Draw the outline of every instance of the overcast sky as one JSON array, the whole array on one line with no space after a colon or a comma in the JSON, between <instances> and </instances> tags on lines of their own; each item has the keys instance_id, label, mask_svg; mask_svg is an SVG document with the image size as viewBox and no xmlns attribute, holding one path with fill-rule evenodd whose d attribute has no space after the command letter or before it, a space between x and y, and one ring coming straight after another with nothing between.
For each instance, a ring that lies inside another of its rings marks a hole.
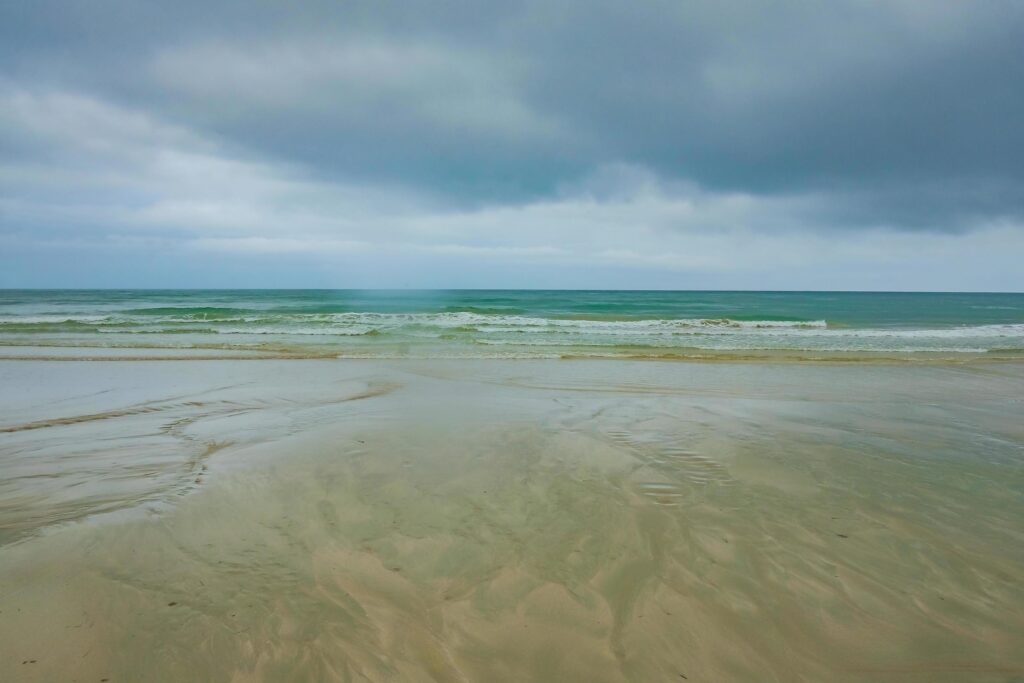
<instances>
[{"instance_id":1,"label":"overcast sky","mask_svg":"<svg viewBox=\"0 0 1024 683\"><path fill-rule=\"evenodd\" d=\"M1024 290L1024 1L857 1L689 2L678 0L492 2L180 0L6 0L0 4L0 286L13 287L479 287Z\"/></svg>"}]
</instances>

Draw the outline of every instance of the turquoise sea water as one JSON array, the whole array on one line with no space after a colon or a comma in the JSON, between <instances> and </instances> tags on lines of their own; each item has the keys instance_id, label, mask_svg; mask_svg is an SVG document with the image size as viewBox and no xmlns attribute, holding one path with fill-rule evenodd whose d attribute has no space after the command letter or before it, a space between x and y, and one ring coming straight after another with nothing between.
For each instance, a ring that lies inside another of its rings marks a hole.
<instances>
[{"instance_id":1,"label":"turquoise sea water","mask_svg":"<svg viewBox=\"0 0 1024 683\"><path fill-rule=\"evenodd\" d=\"M1024 352L1024 294L949 293L544 291L172 290L0 290L0 347L93 347L168 349L241 349L363 357L458 357L683 356L696 353L772 351L942 353Z\"/></svg>"}]
</instances>

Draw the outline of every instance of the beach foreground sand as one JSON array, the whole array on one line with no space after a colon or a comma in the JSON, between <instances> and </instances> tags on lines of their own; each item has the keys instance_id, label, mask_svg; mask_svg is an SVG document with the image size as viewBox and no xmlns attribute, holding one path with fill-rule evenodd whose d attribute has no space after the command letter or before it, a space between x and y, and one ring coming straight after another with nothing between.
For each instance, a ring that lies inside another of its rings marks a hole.
<instances>
[{"instance_id":1,"label":"beach foreground sand","mask_svg":"<svg viewBox=\"0 0 1024 683\"><path fill-rule=\"evenodd\" d=\"M1024 364L673 363L610 361L0 361L0 681L1024 681Z\"/></svg>"}]
</instances>

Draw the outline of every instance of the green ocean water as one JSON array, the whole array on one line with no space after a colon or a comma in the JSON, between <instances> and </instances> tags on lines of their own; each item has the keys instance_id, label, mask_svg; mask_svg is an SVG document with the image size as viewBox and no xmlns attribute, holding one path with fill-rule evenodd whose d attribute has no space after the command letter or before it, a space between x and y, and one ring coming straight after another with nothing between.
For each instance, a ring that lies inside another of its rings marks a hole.
<instances>
[{"instance_id":1,"label":"green ocean water","mask_svg":"<svg viewBox=\"0 0 1024 683\"><path fill-rule=\"evenodd\" d=\"M464 290L458 291L258 290L0 290L0 347L78 347L265 350L359 357L459 357L668 356L696 352L815 351L819 352L954 353L1024 352L1024 293L928 293Z\"/></svg>"}]
</instances>

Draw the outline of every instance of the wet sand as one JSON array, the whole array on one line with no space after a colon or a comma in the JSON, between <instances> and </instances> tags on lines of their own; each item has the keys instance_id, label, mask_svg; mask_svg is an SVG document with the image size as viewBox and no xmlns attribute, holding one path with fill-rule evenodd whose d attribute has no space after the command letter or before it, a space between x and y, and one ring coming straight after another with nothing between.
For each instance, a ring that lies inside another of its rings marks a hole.
<instances>
[{"instance_id":1,"label":"wet sand","mask_svg":"<svg viewBox=\"0 0 1024 683\"><path fill-rule=\"evenodd\" d=\"M1024 364L675 363L612 361L56 361L0 361L0 681L1024 681Z\"/></svg>"}]
</instances>

